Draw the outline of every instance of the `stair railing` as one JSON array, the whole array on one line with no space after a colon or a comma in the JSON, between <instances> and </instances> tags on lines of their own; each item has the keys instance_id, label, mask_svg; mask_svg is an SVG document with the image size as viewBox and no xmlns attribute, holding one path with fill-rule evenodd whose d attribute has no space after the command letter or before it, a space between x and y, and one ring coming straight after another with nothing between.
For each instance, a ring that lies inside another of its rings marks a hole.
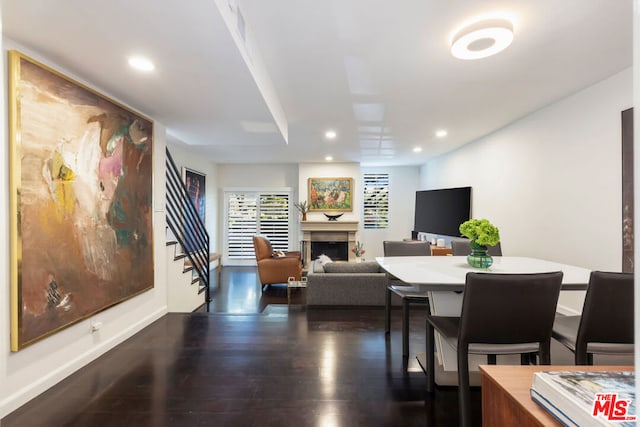
<instances>
[{"instance_id":1,"label":"stair railing","mask_svg":"<svg viewBox=\"0 0 640 427\"><path fill-rule=\"evenodd\" d=\"M199 292L205 292L205 297L207 304L211 301L210 286L210 242L209 235L204 224L199 215L171 155L167 147L166 152L166 201L167 225L174 235L185 256L189 261L199 281Z\"/></svg>"}]
</instances>

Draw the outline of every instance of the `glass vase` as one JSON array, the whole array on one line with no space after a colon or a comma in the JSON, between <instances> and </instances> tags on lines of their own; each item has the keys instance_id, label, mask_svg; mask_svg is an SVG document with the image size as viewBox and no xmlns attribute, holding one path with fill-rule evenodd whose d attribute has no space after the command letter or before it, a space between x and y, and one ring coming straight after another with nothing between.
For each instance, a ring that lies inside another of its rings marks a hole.
<instances>
[{"instance_id":1,"label":"glass vase","mask_svg":"<svg viewBox=\"0 0 640 427\"><path fill-rule=\"evenodd\" d=\"M487 246L480 245L473 241L471 243L471 254L467 256L467 261L469 265L475 268L488 269L493 263L493 257L487 254L488 249Z\"/></svg>"}]
</instances>

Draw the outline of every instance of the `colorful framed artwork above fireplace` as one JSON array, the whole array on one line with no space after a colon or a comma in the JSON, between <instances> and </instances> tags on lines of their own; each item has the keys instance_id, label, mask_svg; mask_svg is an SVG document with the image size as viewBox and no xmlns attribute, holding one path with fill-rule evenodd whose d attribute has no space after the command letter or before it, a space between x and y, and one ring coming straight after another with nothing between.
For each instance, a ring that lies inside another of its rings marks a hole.
<instances>
[{"instance_id":1,"label":"colorful framed artwork above fireplace","mask_svg":"<svg viewBox=\"0 0 640 427\"><path fill-rule=\"evenodd\" d=\"M351 212L353 209L353 178L308 178L309 212Z\"/></svg>"}]
</instances>

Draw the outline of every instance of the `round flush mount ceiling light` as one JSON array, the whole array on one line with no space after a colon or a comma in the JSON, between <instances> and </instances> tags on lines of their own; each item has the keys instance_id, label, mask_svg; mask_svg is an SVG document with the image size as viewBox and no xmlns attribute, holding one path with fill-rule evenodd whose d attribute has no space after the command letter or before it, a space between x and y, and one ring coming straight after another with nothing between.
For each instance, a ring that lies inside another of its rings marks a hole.
<instances>
[{"instance_id":1,"label":"round flush mount ceiling light","mask_svg":"<svg viewBox=\"0 0 640 427\"><path fill-rule=\"evenodd\" d=\"M442 138L446 137L448 133L447 131L443 129L440 129L435 132L435 136L438 138Z\"/></svg>"},{"instance_id":2,"label":"round flush mount ceiling light","mask_svg":"<svg viewBox=\"0 0 640 427\"><path fill-rule=\"evenodd\" d=\"M144 57L138 56L131 56L128 60L129 65L133 68L140 71L148 72L153 71L155 67L153 63L148 59Z\"/></svg>"},{"instance_id":3,"label":"round flush mount ceiling light","mask_svg":"<svg viewBox=\"0 0 640 427\"><path fill-rule=\"evenodd\" d=\"M481 20L465 26L456 32L451 40L451 52L453 56L460 59L469 60L479 59L494 55L507 48L513 42L513 25L510 20L503 18L494 18Z\"/></svg>"},{"instance_id":4,"label":"round flush mount ceiling light","mask_svg":"<svg viewBox=\"0 0 640 427\"><path fill-rule=\"evenodd\" d=\"M325 133L325 138L329 139L331 140L336 138L337 134L334 130L327 130Z\"/></svg>"},{"instance_id":5,"label":"round flush mount ceiling light","mask_svg":"<svg viewBox=\"0 0 640 427\"><path fill-rule=\"evenodd\" d=\"M333 161L333 157L331 156L326 156L325 159L327 161Z\"/></svg>"}]
</instances>

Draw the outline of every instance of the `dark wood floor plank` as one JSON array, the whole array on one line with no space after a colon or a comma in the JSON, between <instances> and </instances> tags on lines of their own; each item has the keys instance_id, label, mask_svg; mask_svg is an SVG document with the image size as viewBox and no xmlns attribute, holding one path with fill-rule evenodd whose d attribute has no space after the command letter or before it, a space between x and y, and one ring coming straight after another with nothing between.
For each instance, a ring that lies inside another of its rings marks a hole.
<instances>
[{"instance_id":1,"label":"dark wood floor plank","mask_svg":"<svg viewBox=\"0 0 640 427\"><path fill-rule=\"evenodd\" d=\"M424 392L426 380L418 365L410 360L408 373L402 370L399 309L393 312L391 337L384 338L383 308L315 309L286 305L286 291L275 286L261 292L253 269L242 268L223 274L215 293L222 299L212 313L168 314L0 421L1 427L26 426L286 426L449 426L457 424L457 393L455 388L440 388L433 396ZM424 314L414 309L411 320L411 349L416 352L424 349ZM243 301L246 313L226 314L222 311L239 305L239 295L253 295L254 300ZM480 425L480 392L473 390L474 413Z\"/></svg>"}]
</instances>

